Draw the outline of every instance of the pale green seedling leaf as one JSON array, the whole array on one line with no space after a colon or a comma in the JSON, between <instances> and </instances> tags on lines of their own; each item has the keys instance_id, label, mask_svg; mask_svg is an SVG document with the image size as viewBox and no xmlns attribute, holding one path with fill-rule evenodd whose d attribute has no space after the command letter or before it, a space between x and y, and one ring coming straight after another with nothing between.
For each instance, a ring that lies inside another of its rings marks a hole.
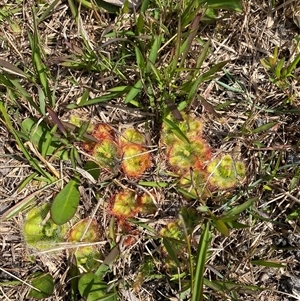
<instances>
[{"instance_id":1,"label":"pale green seedling leaf","mask_svg":"<svg viewBox=\"0 0 300 301\"><path fill-rule=\"evenodd\" d=\"M234 10L238 12L242 12L243 10L242 4L241 0L201 0L200 3L205 3L207 4L209 8L219 9Z\"/></svg>"},{"instance_id":2,"label":"pale green seedling leaf","mask_svg":"<svg viewBox=\"0 0 300 301\"><path fill-rule=\"evenodd\" d=\"M287 70L287 76L290 76L292 72L297 66L300 61L300 53L299 53L288 67Z\"/></svg>"},{"instance_id":3,"label":"pale green seedling leaf","mask_svg":"<svg viewBox=\"0 0 300 301\"><path fill-rule=\"evenodd\" d=\"M67 185L58 193L53 202L51 208L51 216L53 220L57 225L61 225L69 221L73 217L76 212L79 203L80 195L78 188L79 182L75 179L71 179Z\"/></svg>"},{"instance_id":4,"label":"pale green seedling leaf","mask_svg":"<svg viewBox=\"0 0 300 301\"><path fill-rule=\"evenodd\" d=\"M36 278L30 284L38 290L32 289L31 289L28 295L30 297L32 297L36 299L43 299L48 297L51 296L54 290L54 282L52 276L49 274L43 274L43 275Z\"/></svg>"},{"instance_id":5,"label":"pale green seedling leaf","mask_svg":"<svg viewBox=\"0 0 300 301\"><path fill-rule=\"evenodd\" d=\"M213 218L213 223L218 231L225 236L229 237L229 232L228 228L225 223L224 223L222 219L219 219Z\"/></svg>"}]
</instances>

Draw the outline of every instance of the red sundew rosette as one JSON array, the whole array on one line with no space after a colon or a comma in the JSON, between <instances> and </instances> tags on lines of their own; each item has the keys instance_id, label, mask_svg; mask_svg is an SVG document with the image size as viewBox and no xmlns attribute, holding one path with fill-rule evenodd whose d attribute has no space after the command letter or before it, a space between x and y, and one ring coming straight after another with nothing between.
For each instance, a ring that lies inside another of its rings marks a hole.
<instances>
[{"instance_id":1,"label":"red sundew rosette","mask_svg":"<svg viewBox=\"0 0 300 301\"><path fill-rule=\"evenodd\" d=\"M138 197L136 193L128 189L119 192L114 195L111 201L111 206L110 213L120 221L123 221L127 219L136 215L139 210Z\"/></svg>"},{"instance_id":2,"label":"red sundew rosette","mask_svg":"<svg viewBox=\"0 0 300 301\"><path fill-rule=\"evenodd\" d=\"M135 178L140 178L145 171L150 167L151 167L151 157L150 155L144 147L138 144L132 143L128 144L125 144L122 148L122 158L123 158L121 166L123 171L128 177Z\"/></svg>"},{"instance_id":3,"label":"red sundew rosette","mask_svg":"<svg viewBox=\"0 0 300 301\"><path fill-rule=\"evenodd\" d=\"M170 149L167 155L168 160L169 164L173 167L178 174L183 174L191 168L198 169L203 169L206 162L210 159L211 155L211 151L208 145L203 139L199 138L195 138L188 143L180 140L176 141Z\"/></svg>"},{"instance_id":4,"label":"red sundew rosette","mask_svg":"<svg viewBox=\"0 0 300 301\"><path fill-rule=\"evenodd\" d=\"M115 132L113 128L107 124L103 123L99 123L95 125L94 128L92 135L101 142L102 140L107 139L114 140L115 138Z\"/></svg>"}]
</instances>

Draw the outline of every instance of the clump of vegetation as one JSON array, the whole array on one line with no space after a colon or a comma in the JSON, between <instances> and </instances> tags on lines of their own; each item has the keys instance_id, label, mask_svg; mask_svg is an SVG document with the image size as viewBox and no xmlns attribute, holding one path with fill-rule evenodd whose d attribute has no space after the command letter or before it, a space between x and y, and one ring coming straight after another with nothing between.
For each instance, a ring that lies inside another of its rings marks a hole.
<instances>
[{"instance_id":1,"label":"clump of vegetation","mask_svg":"<svg viewBox=\"0 0 300 301\"><path fill-rule=\"evenodd\" d=\"M91 243L100 241L100 233L99 226L96 220L94 219L85 218L85 219L78 221L69 231L67 235L67 242L84 242ZM95 245L88 245L84 246L78 247L71 249L71 254L74 254L78 265L83 266L86 270L90 270L95 269L99 266L99 262L101 255Z\"/></svg>"},{"instance_id":2,"label":"clump of vegetation","mask_svg":"<svg viewBox=\"0 0 300 301\"><path fill-rule=\"evenodd\" d=\"M178 184L180 188L184 189L183 193L189 198L198 198L205 199L211 196L211 190L219 190L232 188L244 180L246 173L245 165L239 161L235 162L230 155L225 155L212 160L211 157L213 151L202 136L203 122L199 119L186 114L182 114L184 120L180 121L170 117L167 122L162 128L162 136L161 141L166 149L167 160L175 173L181 177Z\"/></svg>"},{"instance_id":3,"label":"clump of vegetation","mask_svg":"<svg viewBox=\"0 0 300 301\"><path fill-rule=\"evenodd\" d=\"M51 205L47 203L39 207L36 207L30 210L25 216L23 232L25 240L28 246L36 248L42 250L53 247L56 244L63 241L67 230L66 226L60 226L54 223L50 216L50 209Z\"/></svg>"},{"instance_id":4,"label":"clump of vegetation","mask_svg":"<svg viewBox=\"0 0 300 301\"><path fill-rule=\"evenodd\" d=\"M220 189L225 189L234 187L238 182L241 183L245 179L246 173L246 169L244 164L240 161L234 161L230 155L224 155L211 161L207 166L207 170L209 174L209 181L212 185L217 187Z\"/></svg>"}]
</instances>

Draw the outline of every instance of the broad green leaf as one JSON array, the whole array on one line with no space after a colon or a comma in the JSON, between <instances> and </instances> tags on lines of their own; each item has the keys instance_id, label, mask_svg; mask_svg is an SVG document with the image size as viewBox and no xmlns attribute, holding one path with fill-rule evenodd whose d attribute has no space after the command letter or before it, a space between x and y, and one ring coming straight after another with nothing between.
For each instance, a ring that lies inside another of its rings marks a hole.
<instances>
[{"instance_id":1,"label":"broad green leaf","mask_svg":"<svg viewBox=\"0 0 300 301\"><path fill-rule=\"evenodd\" d=\"M147 64L146 72L149 72L151 68L150 64L148 63L150 62L154 65L157 58L158 53L160 46L161 48L162 37L161 35L154 37L154 41L151 48L148 59L149 60Z\"/></svg>"},{"instance_id":2,"label":"broad green leaf","mask_svg":"<svg viewBox=\"0 0 300 301\"><path fill-rule=\"evenodd\" d=\"M271 123L267 123L254 129L253 131L252 129L252 133L259 133L263 131L269 130L270 129L279 123L275 122L269 122Z\"/></svg>"},{"instance_id":3,"label":"broad green leaf","mask_svg":"<svg viewBox=\"0 0 300 301\"><path fill-rule=\"evenodd\" d=\"M107 283L106 283L99 277L92 273L87 273L89 274L85 274L79 279L78 288L81 295L81 296L87 298L88 301L94 301L98 300L104 296L105 296L107 287Z\"/></svg>"},{"instance_id":4,"label":"broad green leaf","mask_svg":"<svg viewBox=\"0 0 300 301\"><path fill-rule=\"evenodd\" d=\"M85 169L95 180L99 180L98 179L100 175L100 169L98 164L93 161L87 161L84 167L84 171Z\"/></svg>"},{"instance_id":5,"label":"broad green leaf","mask_svg":"<svg viewBox=\"0 0 300 301\"><path fill-rule=\"evenodd\" d=\"M257 199L258 198L252 198L250 199L244 203L240 205L236 206L230 210L226 212L227 213L223 216L226 218L231 216L235 216L239 214L249 208Z\"/></svg>"},{"instance_id":6,"label":"broad green leaf","mask_svg":"<svg viewBox=\"0 0 300 301\"><path fill-rule=\"evenodd\" d=\"M57 225L61 225L69 221L73 216L76 212L79 202L80 195L78 188L79 182L75 179L71 179L67 185L58 193L53 202L51 208L51 216L53 220Z\"/></svg>"},{"instance_id":7,"label":"broad green leaf","mask_svg":"<svg viewBox=\"0 0 300 301\"><path fill-rule=\"evenodd\" d=\"M140 49L136 46L135 47L136 61L140 71L143 73L145 69L145 60L142 53L141 53Z\"/></svg>"},{"instance_id":8,"label":"broad green leaf","mask_svg":"<svg viewBox=\"0 0 300 301\"><path fill-rule=\"evenodd\" d=\"M54 290L54 282L52 276L49 274L43 274L43 275L36 278L31 282L31 285L37 289L39 290L31 289L28 295L30 297L32 297L36 299L43 299L48 297L51 296Z\"/></svg>"},{"instance_id":9,"label":"broad green leaf","mask_svg":"<svg viewBox=\"0 0 300 301\"><path fill-rule=\"evenodd\" d=\"M273 261L267 260L269 261L261 260L252 260L251 263L255 265L263 266L268 267L279 268L286 267L286 265L276 262L278 261Z\"/></svg>"},{"instance_id":10,"label":"broad green leaf","mask_svg":"<svg viewBox=\"0 0 300 301\"><path fill-rule=\"evenodd\" d=\"M50 181L54 179L50 176L47 172L42 169L38 163L38 161L32 157L30 153L28 152L20 138L18 133L13 126L10 119L5 107L4 106L3 102L0 102L0 111L2 114L4 118L5 122L6 125L9 130L14 136L18 145L26 158L33 168L42 175L50 180Z\"/></svg>"},{"instance_id":11,"label":"broad green leaf","mask_svg":"<svg viewBox=\"0 0 300 301\"><path fill-rule=\"evenodd\" d=\"M212 236L210 232L210 224L206 221L198 246L196 261L196 265L195 278L192 289L192 294L191 301L202 301L204 296L203 295L203 282L204 278L203 276L208 253L208 248L209 248Z\"/></svg>"},{"instance_id":12,"label":"broad green leaf","mask_svg":"<svg viewBox=\"0 0 300 301\"><path fill-rule=\"evenodd\" d=\"M281 77L281 71L283 67L285 62L285 58L283 58L279 60L275 69L275 74L278 79L282 78Z\"/></svg>"}]
</instances>

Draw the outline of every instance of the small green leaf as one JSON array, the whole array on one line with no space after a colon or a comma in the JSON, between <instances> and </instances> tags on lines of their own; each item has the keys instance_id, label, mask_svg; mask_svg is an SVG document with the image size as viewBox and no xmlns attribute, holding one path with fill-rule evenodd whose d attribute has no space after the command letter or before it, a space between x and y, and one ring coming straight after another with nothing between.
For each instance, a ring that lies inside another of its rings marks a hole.
<instances>
[{"instance_id":1,"label":"small green leaf","mask_svg":"<svg viewBox=\"0 0 300 301\"><path fill-rule=\"evenodd\" d=\"M227 212L226 213L224 217L235 216L249 208L257 199L258 198L252 198L250 199L244 203L240 205L236 206Z\"/></svg>"},{"instance_id":2,"label":"small green leaf","mask_svg":"<svg viewBox=\"0 0 300 301\"><path fill-rule=\"evenodd\" d=\"M279 123L275 122L269 122L271 123L267 123L254 129L253 131L252 129L252 133L259 133L263 131L269 130L270 129Z\"/></svg>"},{"instance_id":3,"label":"small green leaf","mask_svg":"<svg viewBox=\"0 0 300 301\"><path fill-rule=\"evenodd\" d=\"M228 237L229 235L229 231L226 225L221 219L217 219L213 218L213 222L217 230L222 234Z\"/></svg>"},{"instance_id":4,"label":"small green leaf","mask_svg":"<svg viewBox=\"0 0 300 301\"><path fill-rule=\"evenodd\" d=\"M38 299L43 299L48 297L53 294L54 288L54 282L52 276L49 274L43 274L43 275L36 278L31 282L32 286L39 290L31 289L28 295L30 297L32 297Z\"/></svg>"},{"instance_id":5,"label":"small green leaf","mask_svg":"<svg viewBox=\"0 0 300 301\"><path fill-rule=\"evenodd\" d=\"M92 273L87 273L82 276L79 280L78 287L80 293L82 297L87 298L88 301L97 301L104 297L106 294L107 284L99 277Z\"/></svg>"},{"instance_id":6,"label":"small green leaf","mask_svg":"<svg viewBox=\"0 0 300 301\"><path fill-rule=\"evenodd\" d=\"M252 260L251 263L256 265L268 267L279 268L285 267L286 266L282 264L275 261L271 261L259 260Z\"/></svg>"},{"instance_id":7,"label":"small green leaf","mask_svg":"<svg viewBox=\"0 0 300 301\"><path fill-rule=\"evenodd\" d=\"M67 222L72 218L76 211L79 203L80 194L78 188L79 183L76 179L72 179L57 195L54 200L51 207L51 216L53 220L57 225L61 225Z\"/></svg>"}]
</instances>

